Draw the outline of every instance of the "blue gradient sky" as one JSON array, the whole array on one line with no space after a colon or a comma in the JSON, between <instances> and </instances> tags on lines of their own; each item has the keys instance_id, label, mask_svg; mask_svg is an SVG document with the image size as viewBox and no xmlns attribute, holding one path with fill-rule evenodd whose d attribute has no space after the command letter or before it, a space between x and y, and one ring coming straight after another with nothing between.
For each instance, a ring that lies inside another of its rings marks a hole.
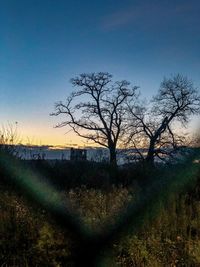
<instances>
[{"instance_id":1,"label":"blue gradient sky","mask_svg":"<svg viewBox=\"0 0 200 267\"><path fill-rule=\"evenodd\" d=\"M8 122L18 122L20 131L24 139L29 138L33 143L42 144L56 144L75 143L79 141L72 134L64 135L67 129L52 129L59 118L50 117L49 113L53 111L55 101L62 100L73 90L68 80L82 72L108 71L113 74L115 80L126 79L141 87L142 95L148 99L156 92L163 77L179 72L191 78L199 89L200 86L200 1L196 0L153 1L145 0L132 1L126 0L103 0L99 1L77 0L70 1L64 0L1 0L0 5L0 96L1 101L0 108L0 122L4 124ZM192 123L193 127L199 122L196 118Z\"/></svg>"}]
</instances>

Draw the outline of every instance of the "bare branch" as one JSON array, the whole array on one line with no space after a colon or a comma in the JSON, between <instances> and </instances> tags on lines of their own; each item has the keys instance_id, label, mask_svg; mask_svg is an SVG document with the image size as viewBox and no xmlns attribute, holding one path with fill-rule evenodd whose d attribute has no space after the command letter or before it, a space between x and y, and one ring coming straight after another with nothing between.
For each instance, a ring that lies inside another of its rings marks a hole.
<instances>
[{"instance_id":1,"label":"bare branch","mask_svg":"<svg viewBox=\"0 0 200 267\"><path fill-rule=\"evenodd\" d=\"M71 83L78 88L67 98L66 103L61 102L55 103L55 112L50 115L58 116L63 115L65 120L55 127L61 127L68 126L79 136L90 140L105 147L109 148L111 161L116 162L116 148L119 141L125 133L125 129L127 128L127 119L126 104L128 100L130 101L136 97L136 93L137 87L131 87L129 82L124 80L113 83L111 81L112 76L108 73L99 72L101 73L82 74L78 77L71 79Z\"/></svg>"}]
</instances>

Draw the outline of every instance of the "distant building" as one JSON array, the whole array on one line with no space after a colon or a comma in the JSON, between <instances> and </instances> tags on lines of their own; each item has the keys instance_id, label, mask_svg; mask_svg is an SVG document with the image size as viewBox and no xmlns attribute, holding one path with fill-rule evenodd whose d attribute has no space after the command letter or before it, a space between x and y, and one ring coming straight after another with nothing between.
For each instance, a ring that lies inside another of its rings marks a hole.
<instances>
[{"instance_id":1,"label":"distant building","mask_svg":"<svg viewBox=\"0 0 200 267\"><path fill-rule=\"evenodd\" d=\"M79 149L71 148L70 153L70 160L73 161L86 161L87 159L87 150L85 149Z\"/></svg>"}]
</instances>

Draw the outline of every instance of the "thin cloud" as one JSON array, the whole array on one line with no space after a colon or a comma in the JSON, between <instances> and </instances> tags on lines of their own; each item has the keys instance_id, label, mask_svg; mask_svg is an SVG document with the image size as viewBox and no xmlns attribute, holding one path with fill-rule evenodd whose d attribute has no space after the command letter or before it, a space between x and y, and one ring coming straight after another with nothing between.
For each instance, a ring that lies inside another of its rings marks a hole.
<instances>
[{"instance_id":1,"label":"thin cloud","mask_svg":"<svg viewBox=\"0 0 200 267\"><path fill-rule=\"evenodd\" d=\"M144 3L139 5L129 6L123 9L114 12L106 16L102 19L101 24L102 29L106 31L110 31L143 22L145 25L145 22L149 24L153 24L166 22L172 19L172 18L176 18L184 15L186 19L187 17L192 15L192 13L199 9L199 4L193 4L186 2L179 4L166 5L162 3L151 3L147 2L149 3Z\"/></svg>"},{"instance_id":2,"label":"thin cloud","mask_svg":"<svg viewBox=\"0 0 200 267\"><path fill-rule=\"evenodd\" d=\"M118 11L105 17L102 22L102 28L105 30L111 30L122 27L123 26L131 23L138 19L140 16L140 15L137 9L136 9L132 7L127 9Z\"/></svg>"}]
</instances>

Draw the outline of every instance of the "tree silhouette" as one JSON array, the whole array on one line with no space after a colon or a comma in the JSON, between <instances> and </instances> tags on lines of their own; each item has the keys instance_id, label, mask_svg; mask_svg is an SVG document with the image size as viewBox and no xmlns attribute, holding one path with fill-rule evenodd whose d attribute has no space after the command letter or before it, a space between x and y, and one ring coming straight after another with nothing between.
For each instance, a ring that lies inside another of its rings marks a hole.
<instances>
[{"instance_id":1,"label":"tree silhouette","mask_svg":"<svg viewBox=\"0 0 200 267\"><path fill-rule=\"evenodd\" d=\"M64 116L64 121L58 124L56 127L61 127L68 126L79 136L91 140L92 142L108 148L110 155L110 163L116 165L116 148L119 141L126 132L127 124L127 119L126 104L127 102L136 98L136 93L137 87L131 87L129 82L125 80L119 81L113 83L111 74L104 72L98 72L100 73L82 74L75 78L71 79L71 83L79 89L75 91L67 98L65 103L59 102L55 104L55 112L51 114L57 116L63 114Z\"/></svg>"},{"instance_id":2,"label":"tree silhouette","mask_svg":"<svg viewBox=\"0 0 200 267\"><path fill-rule=\"evenodd\" d=\"M184 126L186 126L191 116L200 113L200 96L194 87L192 82L188 78L179 74L168 79L164 78L157 95L153 98L151 110L149 112L148 108L139 106L137 107L129 105L129 111L132 119L131 130L132 128L129 138L133 143L141 157L151 164L154 164L154 158L157 157L161 159L164 159L166 155L172 155L175 149L177 149L178 145L183 144L184 137L174 132L178 121ZM138 148L138 143L148 148L147 153L144 157Z\"/></svg>"},{"instance_id":3,"label":"tree silhouette","mask_svg":"<svg viewBox=\"0 0 200 267\"><path fill-rule=\"evenodd\" d=\"M15 124L9 123L6 125L2 125L2 127L0 129L0 151L3 151L13 155L14 156L15 156L19 153L18 152L16 145L20 142L20 137L18 131L18 122L15 122Z\"/></svg>"}]
</instances>

